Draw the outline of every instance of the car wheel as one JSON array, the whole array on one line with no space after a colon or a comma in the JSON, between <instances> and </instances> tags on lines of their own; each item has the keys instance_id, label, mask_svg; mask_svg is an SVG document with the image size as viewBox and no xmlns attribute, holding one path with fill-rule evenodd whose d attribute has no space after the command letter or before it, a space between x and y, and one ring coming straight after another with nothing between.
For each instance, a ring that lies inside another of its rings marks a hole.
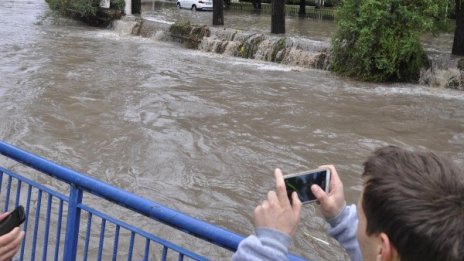
<instances>
[{"instance_id":1,"label":"car wheel","mask_svg":"<svg viewBox=\"0 0 464 261\"><path fill-rule=\"evenodd\" d=\"M198 10L196 6L197 5L192 5L192 10L198 11L196 10Z\"/></svg>"},{"instance_id":2,"label":"car wheel","mask_svg":"<svg viewBox=\"0 0 464 261\"><path fill-rule=\"evenodd\" d=\"M180 9L181 7L180 3L178 1L177 6L177 8Z\"/></svg>"}]
</instances>

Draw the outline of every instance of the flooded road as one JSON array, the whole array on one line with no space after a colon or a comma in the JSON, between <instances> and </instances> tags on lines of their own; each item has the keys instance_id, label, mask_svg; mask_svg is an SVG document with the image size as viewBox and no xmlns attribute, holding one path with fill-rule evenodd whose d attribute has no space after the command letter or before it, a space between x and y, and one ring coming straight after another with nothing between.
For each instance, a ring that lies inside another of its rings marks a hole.
<instances>
[{"instance_id":1,"label":"flooded road","mask_svg":"<svg viewBox=\"0 0 464 261\"><path fill-rule=\"evenodd\" d=\"M90 28L75 22L48 16L48 7L43 0L6 0L0 2L0 125L0 139L33 152L58 163L188 214L245 235L251 233L253 208L263 200L266 192L274 186L273 169L279 167L286 173L304 170L328 163L336 164L345 186L348 203L355 203L361 188L361 163L377 147L390 144L411 148L431 149L464 165L464 92L406 84L367 84L336 77L327 72L223 56L185 49L176 44L131 36L122 36L111 30ZM324 222L314 206L305 206L300 226L291 251L315 260L343 260L347 258L334 240L326 235ZM329 246L312 239L309 235L328 241Z\"/></svg>"}]
</instances>

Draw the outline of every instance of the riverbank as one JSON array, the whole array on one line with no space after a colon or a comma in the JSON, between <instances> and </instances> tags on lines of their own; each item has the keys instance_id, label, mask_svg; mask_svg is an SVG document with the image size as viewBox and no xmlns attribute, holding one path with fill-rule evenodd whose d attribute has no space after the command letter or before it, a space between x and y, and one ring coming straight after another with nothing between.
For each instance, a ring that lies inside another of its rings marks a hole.
<instances>
[{"instance_id":1,"label":"riverbank","mask_svg":"<svg viewBox=\"0 0 464 261\"><path fill-rule=\"evenodd\" d=\"M130 34L165 41L173 41L182 43L184 47L230 56L273 62L288 65L324 70L330 70L330 41L317 40L301 37L293 37L273 35L222 27L209 27L205 25L194 25L185 21L175 22L159 21L152 18L124 17L120 20L115 20L112 25L112 29L122 34ZM462 62L458 65L459 57L455 57L439 51L430 50L428 54L431 64L430 68L422 69L419 84L441 88L464 90L464 67ZM180 23L187 27L182 30L171 30L174 24L179 27ZM198 35L199 30L204 33Z\"/></svg>"}]
</instances>

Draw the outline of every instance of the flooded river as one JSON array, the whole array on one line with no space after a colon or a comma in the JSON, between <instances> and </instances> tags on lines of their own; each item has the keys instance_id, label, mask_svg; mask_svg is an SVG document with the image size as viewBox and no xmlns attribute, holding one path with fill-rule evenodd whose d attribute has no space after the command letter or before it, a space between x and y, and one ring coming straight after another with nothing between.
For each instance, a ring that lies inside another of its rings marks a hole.
<instances>
[{"instance_id":1,"label":"flooded river","mask_svg":"<svg viewBox=\"0 0 464 261\"><path fill-rule=\"evenodd\" d=\"M279 167L286 173L304 170L328 163L336 164L345 186L347 201L354 204L360 194L362 162L376 147L391 144L411 148L432 149L464 166L464 92L407 84L368 84L337 77L327 72L230 57L181 48L178 44L131 36L122 36L111 30L90 28L75 22L47 16L48 8L44 0L5 0L0 2L0 138L56 162L170 207L244 235L251 233L253 208L263 200L266 192L274 186L273 169ZM337 243L326 235L324 221L314 206L305 206L298 232L291 251L315 260L343 260L347 258ZM312 20L305 20L296 28L289 31L306 30ZM327 241L330 245L313 240L311 236ZM329 37L322 33L314 37Z\"/></svg>"}]
</instances>

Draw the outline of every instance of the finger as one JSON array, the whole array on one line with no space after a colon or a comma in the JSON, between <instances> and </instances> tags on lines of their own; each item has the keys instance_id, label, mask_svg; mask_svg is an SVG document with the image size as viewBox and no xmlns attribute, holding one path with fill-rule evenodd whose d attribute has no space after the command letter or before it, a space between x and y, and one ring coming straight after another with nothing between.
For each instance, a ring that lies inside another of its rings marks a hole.
<instances>
[{"instance_id":1,"label":"finger","mask_svg":"<svg viewBox=\"0 0 464 261\"><path fill-rule=\"evenodd\" d=\"M0 222L2 220L10 214L10 212L7 212L0 214Z\"/></svg>"},{"instance_id":2,"label":"finger","mask_svg":"<svg viewBox=\"0 0 464 261\"><path fill-rule=\"evenodd\" d=\"M337 185L338 184L342 184L341 180L334 165L321 165L323 166L319 166L319 168L324 168L329 169L331 173L330 179L330 183L329 193L336 189Z\"/></svg>"},{"instance_id":3,"label":"finger","mask_svg":"<svg viewBox=\"0 0 464 261\"><path fill-rule=\"evenodd\" d=\"M25 231L21 230L20 232L20 236L18 237L17 237L16 241L17 241L21 242L23 239L25 235Z\"/></svg>"},{"instance_id":4,"label":"finger","mask_svg":"<svg viewBox=\"0 0 464 261\"><path fill-rule=\"evenodd\" d=\"M268 209L269 208L269 204L268 200L264 200L262 204L261 203L261 208L264 209Z\"/></svg>"},{"instance_id":5,"label":"finger","mask_svg":"<svg viewBox=\"0 0 464 261\"><path fill-rule=\"evenodd\" d=\"M16 249L20 243L24 235L24 231L20 231L18 227L17 227L7 234L9 236L15 236L11 238L9 237L1 237L2 247L1 245L0 252L0 256L5 257L7 253L11 251Z\"/></svg>"},{"instance_id":6,"label":"finger","mask_svg":"<svg viewBox=\"0 0 464 261\"><path fill-rule=\"evenodd\" d=\"M0 236L0 245L3 246L7 245L8 244L13 241L19 235L20 231L19 227L15 227L13 230L6 234L2 236Z\"/></svg>"},{"instance_id":7,"label":"finger","mask_svg":"<svg viewBox=\"0 0 464 261\"><path fill-rule=\"evenodd\" d=\"M21 245L21 240L23 239L24 235L24 231L21 231L20 235L16 238L14 242L9 245L8 245L8 249L7 249L5 248L6 253L1 256L3 257L7 260L8 260L15 256ZM11 249L9 249L10 248L11 246Z\"/></svg>"},{"instance_id":8,"label":"finger","mask_svg":"<svg viewBox=\"0 0 464 261\"><path fill-rule=\"evenodd\" d=\"M290 203L288 197L284 179L282 174L281 170L277 168L274 173L275 174L276 184L277 197L282 204L282 206L286 206L290 205Z\"/></svg>"},{"instance_id":9,"label":"finger","mask_svg":"<svg viewBox=\"0 0 464 261\"><path fill-rule=\"evenodd\" d=\"M275 191L269 191L267 196L269 203L272 203L270 204L274 203L278 204L279 202L278 198Z\"/></svg>"},{"instance_id":10,"label":"finger","mask_svg":"<svg viewBox=\"0 0 464 261\"><path fill-rule=\"evenodd\" d=\"M316 184L314 184L311 186L311 190L314 195L320 204L323 205L327 204L329 199L328 195L321 187Z\"/></svg>"},{"instance_id":11,"label":"finger","mask_svg":"<svg viewBox=\"0 0 464 261\"><path fill-rule=\"evenodd\" d=\"M23 240L25 233L24 231L20 230L17 236L14 240L10 245L14 248L12 249L16 248L21 245L21 241ZM17 247L14 247L15 246Z\"/></svg>"},{"instance_id":12,"label":"finger","mask_svg":"<svg viewBox=\"0 0 464 261\"><path fill-rule=\"evenodd\" d=\"M255 208L254 212L254 216L258 215L261 211L262 210L262 206L260 205L259 205Z\"/></svg>"},{"instance_id":13,"label":"finger","mask_svg":"<svg viewBox=\"0 0 464 261\"><path fill-rule=\"evenodd\" d=\"M10 260L14 257L18 250L20 246L19 244L17 247L2 255L3 259L4 258L3 260Z\"/></svg>"}]
</instances>

